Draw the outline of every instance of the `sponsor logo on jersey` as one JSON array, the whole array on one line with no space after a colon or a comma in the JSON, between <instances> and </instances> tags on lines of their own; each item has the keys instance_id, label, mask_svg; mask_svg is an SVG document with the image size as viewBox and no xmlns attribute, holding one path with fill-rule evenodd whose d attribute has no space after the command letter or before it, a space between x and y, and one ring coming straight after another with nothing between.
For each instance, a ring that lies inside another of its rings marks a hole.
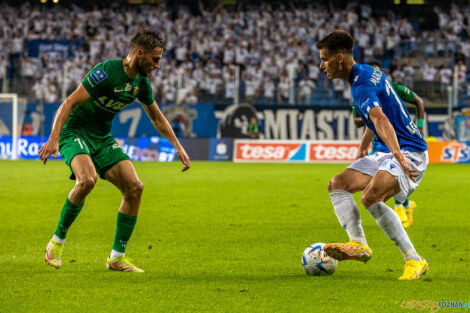
<instances>
[{"instance_id":1,"label":"sponsor logo on jersey","mask_svg":"<svg viewBox=\"0 0 470 313\"><path fill-rule=\"evenodd\" d=\"M379 84L380 81L382 77L382 72L380 70L376 69L374 69L374 73L373 71L370 81L375 85Z\"/></svg>"},{"instance_id":2,"label":"sponsor logo on jersey","mask_svg":"<svg viewBox=\"0 0 470 313\"><path fill-rule=\"evenodd\" d=\"M99 104L105 109L109 111L116 112L122 110L126 105L127 107L128 103L123 103L119 101L111 99L106 96L102 96L97 99Z\"/></svg>"},{"instance_id":3,"label":"sponsor logo on jersey","mask_svg":"<svg viewBox=\"0 0 470 313\"><path fill-rule=\"evenodd\" d=\"M114 90L115 93L119 93L124 91L129 92L132 90L132 85L128 83L127 83L125 87L122 89L118 89L118 87L115 87Z\"/></svg>"}]
</instances>

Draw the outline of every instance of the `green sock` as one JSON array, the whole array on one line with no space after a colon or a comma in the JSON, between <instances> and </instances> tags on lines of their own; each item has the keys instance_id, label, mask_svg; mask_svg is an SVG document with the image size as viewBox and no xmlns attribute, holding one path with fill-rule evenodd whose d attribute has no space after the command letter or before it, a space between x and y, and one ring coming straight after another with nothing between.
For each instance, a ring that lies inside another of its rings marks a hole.
<instances>
[{"instance_id":1,"label":"green sock","mask_svg":"<svg viewBox=\"0 0 470 313\"><path fill-rule=\"evenodd\" d=\"M55 235L62 239L65 239L68 230L71 225L80 212L83 206L83 202L82 204L77 206L70 202L68 198L67 198L62 209L61 214L56 231L55 230Z\"/></svg>"},{"instance_id":2,"label":"green sock","mask_svg":"<svg viewBox=\"0 0 470 313\"><path fill-rule=\"evenodd\" d=\"M137 217L128 215L118 212L115 238L113 246L113 250L124 253L127 245L127 243L131 236L134 229L136 223Z\"/></svg>"},{"instance_id":3,"label":"green sock","mask_svg":"<svg viewBox=\"0 0 470 313\"><path fill-rule=\"evenodd\" d=\"M398 201L395 198L395 206L403 206L405 208L409 208L409 201L408 199L404 200L406 201L402 203Z\"/></svg>"}]
</instances>

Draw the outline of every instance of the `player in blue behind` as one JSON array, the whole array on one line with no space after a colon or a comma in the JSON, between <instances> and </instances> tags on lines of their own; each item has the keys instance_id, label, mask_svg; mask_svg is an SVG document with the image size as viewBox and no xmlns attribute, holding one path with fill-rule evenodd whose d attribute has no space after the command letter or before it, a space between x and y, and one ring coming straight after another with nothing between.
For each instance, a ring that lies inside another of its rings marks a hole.
<instances>
[{"instance_id":1,"label":"player in blue behind","mask_svg":"<svg viewBox=\"0 0 470 313\"><path fill-rule=\"evenodd\" d=\"M405 259L405 273L398 279L403 280L418 279L429 271L428 263L418 255L399 218L392 209L384 203L393 196L400 202L404 201L417 187L422 179L429 162L426 143L411 118L405 106L384 74L371 66L355 63L353 56L353 40L349 34L343 31L334 31L318 42L316 46L319 51L321 60L320 69L326 72L329 79L339 78L348 81L351 85L351 93L357 110L367 128L364 134L356 161L342 172L331 179L328 185L330 198L339 221L348 234L350 241L346 243L334 243L325 245L324 249L327 254L339 260L358 260L366 263L372 256L372 252L367 243L362 226L360 214L352 194L363 190L361 201L383 231L397 246ZM386 144L390 151L379 158L368 156L368 146L374 136L378 142Z\"/></svg>"}]
</instances>

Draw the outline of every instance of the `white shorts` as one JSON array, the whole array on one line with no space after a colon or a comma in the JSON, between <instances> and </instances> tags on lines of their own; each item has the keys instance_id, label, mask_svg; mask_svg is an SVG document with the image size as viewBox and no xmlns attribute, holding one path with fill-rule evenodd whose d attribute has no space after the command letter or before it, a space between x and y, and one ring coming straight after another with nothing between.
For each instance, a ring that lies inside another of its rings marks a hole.
<instances>
[{"instance_id":1,"label":"white shorts","mask_svg":"<svg viewBox=\"0 0 470 313\"><path fill-rule=\"evenodd\" d=\"M396 178L400 188L400 192L395 195L394 196L397 201L403 203L419 185L423 177L429 162L428 151L418 152L406 151L402 150L403 155L408 159L411 169L416 169L415 173L419 175L415 178L416 182L413 182L406 174L401 167L397 160L393 157L392 153L377 152L372 155L367 156L357 160L347 167L349 168L370 176L374 176L376 172L380 170L388 172Z\"/></svg>"}]
</instances>

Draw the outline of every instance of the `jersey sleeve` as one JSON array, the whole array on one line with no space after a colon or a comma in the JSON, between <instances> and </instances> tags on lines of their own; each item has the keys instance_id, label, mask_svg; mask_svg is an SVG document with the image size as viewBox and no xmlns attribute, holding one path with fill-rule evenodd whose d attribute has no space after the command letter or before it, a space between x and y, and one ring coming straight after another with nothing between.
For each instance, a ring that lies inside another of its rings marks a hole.
<instances>
[{"instance_id":1,"label":"jersey sleeve","mask_svg":"<svg viewBox=\"0 0 470 313\"><path fill-rule=\"evenodd\" d=\"M110 73L109 74L104 63L100 63L90 70L82 81L82 84L92 97L97 98L104 92L108 89L110 80L108 77Z\"/></svg>"},{"instance_id":2,"label":"jersey sleeve","mask_svg":"<svg viewBox=\"0 0 470 313\"><path fill-rule=\"evenodd\" d=\"M356 104L355 106L357 110L369 120L369 112L372 108L377 107L382 107L381 103L378 98L375 91L371 86L365 84L357 87L356 86L355 93Z\"/></svg>"},{"instance_id":3,"label":"jersey sleeve","mask_svg":"<svg viewBox=\"0 0 470 313\"><path fill-rule=\"evenodd\" d=\"M150 105L155 101L152 92L152 88L148 79L149 78L146 78L142 80L141 84L141 88L140 92L138 96L139 101L146 105Z\"/></svg>"},{"instance_id":4,"label":"jersey sleeve","mask_svg":"<svg viewBox=\"0 0 470 313\"><path fill-rule=\"evenodd\" d=\"M352 108L352 114L354 115L358 115L359 113L357 110L355 104Z\"/></svg>"},{"instance_id":5,"label":"jersey sleeve","mask_svg":"<svg viewBox=\"0 0 470 313\"><path fill-rule=\"evenodd\" d=\"M408 88L404 86L394 82L391 82L391 84L394 89L397 93L400 98L404 101L410 103L412 103L414 96L414 92Z\"/></svg>"}]
</instances>

